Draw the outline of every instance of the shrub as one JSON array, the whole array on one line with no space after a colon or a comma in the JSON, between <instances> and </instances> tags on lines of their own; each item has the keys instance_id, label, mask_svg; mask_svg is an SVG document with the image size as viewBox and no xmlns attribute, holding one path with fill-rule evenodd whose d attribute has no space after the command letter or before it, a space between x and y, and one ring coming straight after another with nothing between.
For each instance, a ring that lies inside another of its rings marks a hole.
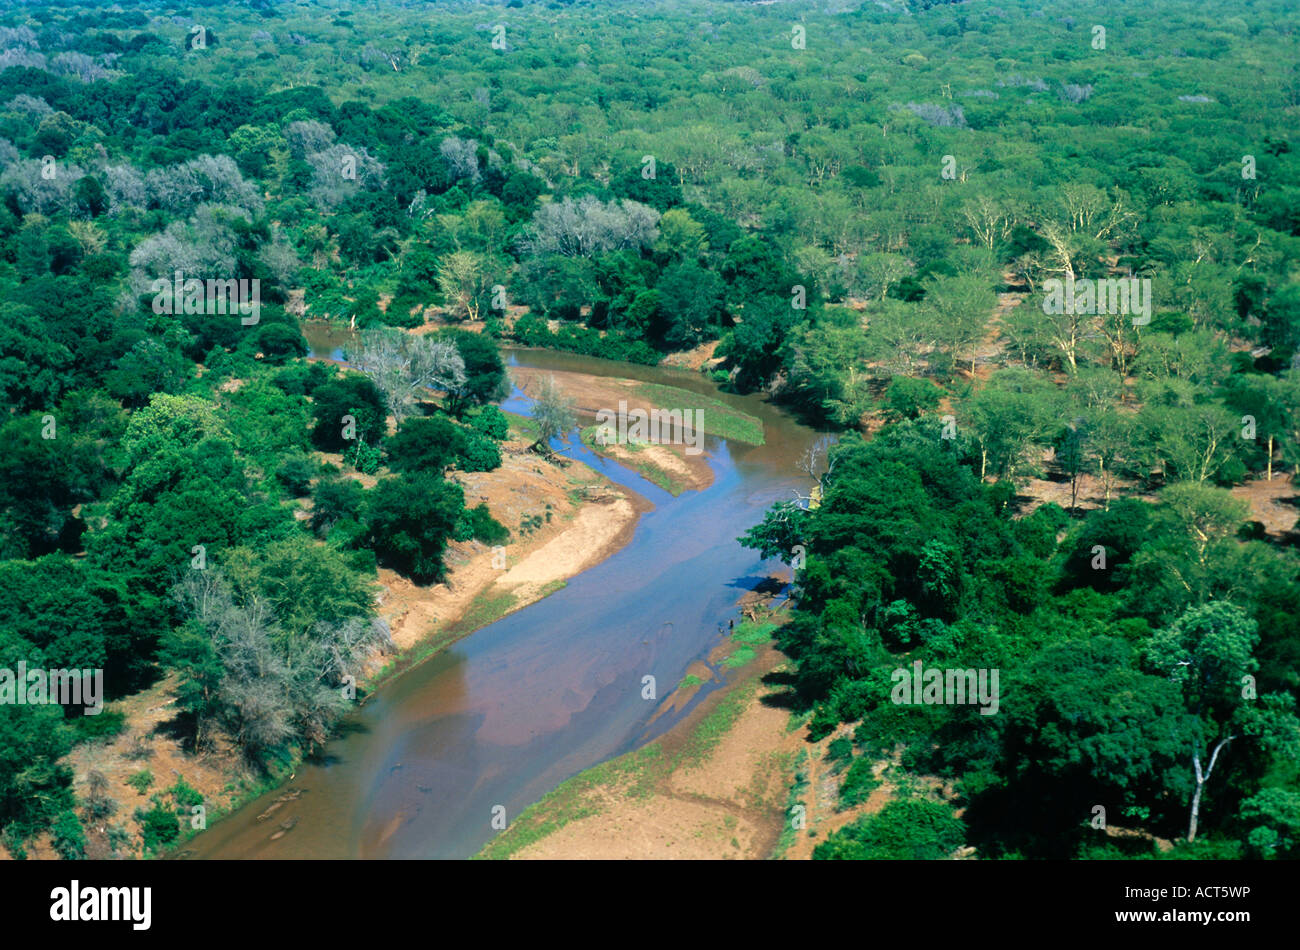
<instances>
[{"instance_id":1,"label":"shrub","mask_svg":"<svg viewBox=\"0 0 1300 950\"><path fill-rule=\"evenodd\" d=\"M289 457L282 463L276 472L276 478L293 497L303 497L309 494L311 486L311 481L317 473L318 467L315 461L305 454L296 454Z\"/></svg>"},{"instance_id":2,"label":"shrub","mask_svg":"<svg viewBox=\"0 0 1300 950\"><path fill-rule=\"evenodd\" d=\"M382 479L372 493L368 516L371 544L378 562L399 572L419 583L438 582L444 578L443 557L448 537L452 535L463 507L463 492L459 485L443 481L439 475L417 473L412 475Z\"/></svg>"},{"instance_id":3,"label":"shrub","mask_svg":"<svg viewBox=\"0 0 1300 950\"><path fill-rule=\"evenodd\" d=\"M826 759L831 762L840 763L846 762L852 759L853 750L852 741L846 737L843 737L832 740L828 745Z\"/></svg>"},{"instance_id":4,"label":"shrub","mask_svg":"<svg viewBox=\"0 0 1300 950\"><path fill-rule=\"evenodd\" d=\"M84 830L79 819L72 811L64 811L55 820L51 829L51 841L56 852L65 860L75 860L84 858L86 840Z\"/></svg>"},{"instance_id":5,"label":"shrub","mask_svg":"<svg viewBox=\"0 0 1300 950\"><path fill-rule=\"evenodd\" d=\"M106 738L120 734L125 727L125 716L121 711L104 709L97 715L84 715L71 719L69 723L78 741Z\"/></svg>"},{"instance_id":6,"label":"shrub","mask_svg":"<svg viewBox=\"0 0 1300 950\"><path fill-rule=\"evenodd\" d=\"M474 539L489 545L501 544L509 539L509 531L492 517L486 504L482 503L475 507L464 509L458 521L454 536L457 541L463 541Z\"/></svg>"},{"instance_id":7,"label":"shrub","mask_svg":"<svg viewBox=\"0 0 1300 950\"><path fill-rule=\"evenodd\" d=\"M130 776L127 780L127 784L136 789L139 794L144 795L154 782L154 777L149 769L143 769Z\"/></svg>"},{"instance_id":8,"label":"shrub","mask_svg":"<svg viewBox=\"0 0 1300 950\"><path fill-rule=\"evenodd\" d=\"M365 497L365 489L355 480L334 478L318 482L313 493L313 508L311 518L311 526L314 532L321 535L340 520L357 518L361 511Z\"/></svg>"},{"instance_id":9,"label":"shrub","mask_svg":"<svg viewBox=\"0 0 1300 950\"><path fill-rule=\"evenodd\" d=\"M864 817L844 828L834 832L814 850L814 860L939 860L947 858L964 843L964 825L946 804L918 799L902 799L889 802L877 815Z\"/></svg>"},{"instance_id":10,"label":"shrub","mask_svg":"<svg viewBox=\"0 0 1300 950\"><path fill-rule=\"evenodd\" d=\"M443 414L426 417L413 417L404 420L396 433L386 441L389 466L395 471L406 473L423 472L438 475L461 454L467 433Z\"/></svg>"},{"instance_id":11,"label":"shrub","mask_svg":"<svg viewBox=\"0 0 1300 950\"><path fill-rule=\"evenodd\" d=\"M344 453L343 458L358 471L364 474L373 475L378 471L383 457L382 450L377 446L368 445L364 440L359 440L353 447Z\"/></svg>"},{"instance_id":12,"label":"shrub","mask_svg":"<svg viewBox=\"0 0 1300 950\"><path fill-rule=\"evenodd\" d=\"M505 440L509 434L509 418L496 406L489 405L481 408L470 416L469 423L472 428L498 441Z\"/></svg>"},{"instance_id":13,"label":"shrub","mask_svg":"<svg viewBox=\"0 0 1300 950\"><path fill-rule=\"evenodd\" d=\"M853 761L845 775L839 790L839 799L841 808L848 808L865 802L880 783L874 776L872 759L862 755Z\"/></svg>"},{"instance_id":14,"label":"shrub","mask_svg":"<svg viewBox=\"0 0 1300 950\"><path fill-rule=\"evenodd\" d=\"M465 472L488 472L500 467L502 461L498 443L486 436L477 434L470 434L466 439L459 458L459 467Z\"/></svg>"},{"instance_id":15,"label":"shrub","mask_svg":"<svg viewBox=\"0 0 1300 950\"><path fill-rule=\"evenodd\" d=\"M141 826L141 833L145 853L153 853L172 843L180 836L180 826L178 818L174 811L166 807L156 795L153 800L153 807L147 811L141 808L136 810L134 817Z\"/></svg>"},{"instance_id":16,"label":"shrub","mask_svg":"<svg viewBox=\"0 0 1300 950\"><path fill-rule=\"evenodd\" d=\"M187 809L203 803L204 799L202 794L187 783L182 776L177 779L176 783L167 790L172 797L178 807Z\"/></svg>"}]
</instances>

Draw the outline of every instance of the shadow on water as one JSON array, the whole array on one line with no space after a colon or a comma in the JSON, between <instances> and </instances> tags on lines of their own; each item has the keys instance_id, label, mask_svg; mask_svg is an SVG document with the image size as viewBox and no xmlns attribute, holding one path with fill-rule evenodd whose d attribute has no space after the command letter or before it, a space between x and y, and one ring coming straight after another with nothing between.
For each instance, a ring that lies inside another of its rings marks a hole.
<instances>
[{"instance_id":1,"label":"shadow on water","mask_svg":"<svg viewBox=\"0 0 1300 950\"><path fill-rule=\"evenodd\" d=\"M628 468L595 455L574 437L553 442L556 452L585 462L651 502L627 546L545 599L492 623L388 682L353 712L316 760L299 767L292 784L307 793L279 805L273 821L258 821L283 792L271 792L237 811L188 843L193 856L208 858L462 858L474 854L498 832L493 819L503 814L507 822L576 772L635 748L669 729L720 684L702 685L684 709L655 716L693 662L705 660L737 616L737 597L785 565L765 561L735 541L774 502L792 497L791 488L807 484L796 462L819 436L755 398L719 395L698 375L535 351L515 351L510 357L517 365L639 378L671 385L689 384L763 419L767 444L747 447L711 437L706 446L714 476L712 486L675 497ZM504 406L511 411L529 408L517 390ZM650 681L654 699L642 698ZM291 831L275 835L291 819Z\"/></svg>"}]
</instances>

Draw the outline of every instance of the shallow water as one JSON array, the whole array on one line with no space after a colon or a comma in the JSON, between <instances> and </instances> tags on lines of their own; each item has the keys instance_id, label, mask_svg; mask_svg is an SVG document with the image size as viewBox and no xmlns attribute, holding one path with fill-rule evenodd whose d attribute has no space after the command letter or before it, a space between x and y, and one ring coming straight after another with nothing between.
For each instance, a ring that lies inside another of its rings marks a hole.
<instances>
[{"instance_id":1,"label":"shallow water","mask_svg":"<svg viewBox=\"0 0 1300 950\"><path fill-rule=\"evenodd\" d=\"M707 436L705 444L716 479L709 488L673 497L636 473L573 443L556 443L562 454L581 459L652 503L625 549L570 580L565 588L474 633L383 687L347 719L318 761L300 767L290 784L241 808L186 844L192 856L206 858L463 858L474 854L496 834L494 815L511 819L570 776L660 736L717 685L710 682L681 711L655 716L693 662L705 659L721 640L738 598L780 563L764 561L735 541L772 503L808 486L796 462L820 436L756 398L721 395L699 374L540 351L505 351L515 365L647 380L707 393L763 419L767 444L757 448ZM259 822L260 815L290 786L304 792ZM517 389L505 408L521 412L528 401ZM342 340L313 338L317 356L323 347L338 350ZM642 698L646 676L655 677L656 700ZM291 830L272 841L283 822L295 822Z\"/></svg>"}]
</instances>

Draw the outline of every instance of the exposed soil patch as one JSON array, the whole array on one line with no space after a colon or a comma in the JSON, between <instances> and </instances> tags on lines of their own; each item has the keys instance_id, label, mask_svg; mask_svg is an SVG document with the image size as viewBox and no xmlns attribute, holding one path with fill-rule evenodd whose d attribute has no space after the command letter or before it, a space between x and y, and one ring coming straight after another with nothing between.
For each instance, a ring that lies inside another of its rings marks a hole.
<instances>
[{"instance_id":1,"label":"exposed soil patch","mask_svg":"<svg viewBox=\"0 0 1300 950\"><path fill-rule=\"evenodd\" d=\"M721 362L723 358L715 358L714 354L721 341L714 340L705 343L686 351L672 353L664 357L659 366L684 368L696 371L707 365L712 366Z\"/></svg>"},{"instance_id":2,"label":"exposed soil patch","mask_svg":"<svg viewBox=\"0 0 1300 950\"><path fill-rule=\"evenodd\" d=\"M767 690L759 679L785 663L784 656L769 646L735 683L711 695L659 741L662 760L670 763L686 757L688 762L656 778L648 795L636 776L620 775L613 783L597 785L583 793L594 814L574 820L514 854L519 859L757 859L769 857L782 830L791 765L801 741L799 734L787 732L788 713L760 701ZM700 727L729 694L741 694L743 709L709 752L698 762L686 755Z\"/></svg>"}]
</instances>

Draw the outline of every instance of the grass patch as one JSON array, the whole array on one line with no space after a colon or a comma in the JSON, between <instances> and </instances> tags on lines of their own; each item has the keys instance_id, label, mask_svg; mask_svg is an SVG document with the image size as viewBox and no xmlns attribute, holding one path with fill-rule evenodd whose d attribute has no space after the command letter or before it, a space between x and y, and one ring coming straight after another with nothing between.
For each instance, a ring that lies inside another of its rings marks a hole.
<instances>
[{"instance_id":1,"label":"grass patch","mask_svg":"<svg viewBox=\"0 0 1300 950\"><path fill-rule=\"evenodd\" d=\"M740 646L731 654L722 661L722 666L729 669L737 668L746 664L754 659L756 655L755 650L749 646Z\"/></svg>"},{"instance_id":2,"label":"grass patch","mask_svg":"<svg viewBox=\"0 0 1300 950\"><path fill-rule=\"evenodd\" d=\"M806 710L796 710L792 711L786 729L787 734L794 732L799 728L805 725L811 720L813 713L812 709Z\"/></svg>"},{"instance_id":3,"label":"grass patch","mask_svg":"<svg viewBox=\"0 0 1300 950\"><path fill-rule=\"evenodd\" d=\"M594 425L580 430L580 439L590 449L597 454L610 459L634 471L674 496L680 495L685 489L685 485L674 478L667 472L648 461L636 458L635 454L641 451L644 446L634 443L622 443L621 447L635 457L617 457L611 454L596 442L595 436L599 426Z\"/></svg>"},{"instance_id":4,"label":"grass patch","mask_svg":"<svg viewBox=\"0 0 1300 950\"><path fill-rule=\"evenodd\" d=\"M755 647L761 646L770 641L778 625L774 623L761 623L748 620L743 620L733 631L730 638L732 642L746 646Z\"/></svg>"},{"instance_id":5,"label":"grass patch","mask_svg":"<svg viewBox=\"0 0 1300 950\"><path fill-rule=\"evenodd\" d=\"M704 680L692 674L687 674L678 685L678 689L687 689L694 688L702 684Z\"/></svg>"},{"instance_id":6,"label":"grass patch","mask_svg":"<svg viewBox=\"0 0 1300 950\"><path fill-rule=\"evenodd\" d=\"M539 591L536 599L539 601L560 590L564 589L567 585L567 580L563 579L558 579L546 583Z\"/></svg>"},{"instance_id":7,"label":"grass patch","mask_svg":"<svg viewBox=\"0 0 1300 950\"><path fill-rule=\"evenodd\" d=\"M512 413L505 412L510 424L509 433L509 440L535 442L539 435L539 425L533 418Z\"/></svg>"},{"instance_id":8,"label":"grass patch","mask_svg":"<svg viewBox=\"0 0 1300 950\"><path fill-rule=\"evenodd\" d=\"M744 620L731 632L730 641L734 649L722 662L723 668L732 669L740 667L752 661L757 655L758 649L771 641L773 633L778 625L774 623L763 623Z\"/></svg>"},{"instance_id":9,"label":"grass patch","mask_svg":"<svg viewBox=\"0 0 1300 950\"><path fill-rule=\"evenodd\" d=\"M507 614L518 605L518 599L514 594L507 592L494 597L484 592L476 596L460 619L451 624L443 631L444 635L464 636L494 622Z\"/></svg>"},{"instance_id":10,"label":"grass patch","mask_svg":"<svg viewBox=\"0 0 1300 950\"><path fill-rule=\"evenodd\" d=\"M810 787L806 768L808 753L806 749L800 749L790 764L794 766L794 778L790 787L785 809L783 828L771 856L773 860L780 860L793 843L800 828L796 827L796 806L803 807L801 800L805 791ZM798 824L806 824L806 813L805 820Z\"/></svg>"},{"instance_id":11,"label":"grass patch","mask_svg":"<svg viewBox=\"0 0 1300 950\"><path fill-rule=\"evenodd\" d=\"M709 434L754 445L764 445L763 423L756 417L732 408L724 403L711 397L674 387L651 383L638 383L634 390L635 394L654 407L666 410L695 410L699 429Z\"/></svg>"}]
</instances>

